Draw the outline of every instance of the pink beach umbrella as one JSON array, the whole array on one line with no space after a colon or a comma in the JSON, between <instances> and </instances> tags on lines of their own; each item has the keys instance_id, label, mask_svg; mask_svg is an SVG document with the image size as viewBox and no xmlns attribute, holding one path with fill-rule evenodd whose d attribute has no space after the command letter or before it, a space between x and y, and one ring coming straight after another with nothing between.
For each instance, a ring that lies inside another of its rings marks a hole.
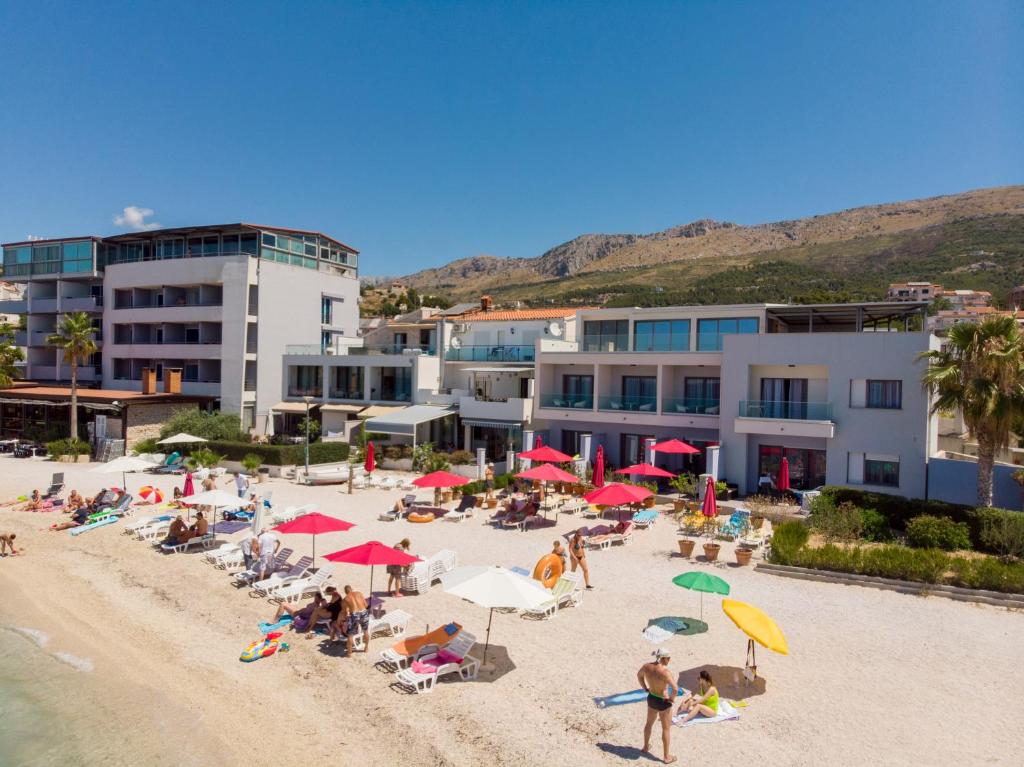
<instances>
[{"instance_id":1,"label":"pink beach umbrella","mask_svg":"<svg viewBox=\"0 0 1024 767\"><path fill-rule=\"evenodd\" d=\"M718 514L717 504L715 496L715 485L714 478L709 475L702 507L702 514L708 518L715 518Z\"/></svg>"},{"instance_id":2,"label":"pink beach umbrella","mask_svg":"<svg viewBox=\"0 0 1024 767\"><path fill-rule=\"evenodd\" d=\"M790 478L789 463L787 458L783 457L781 463L776 486L777 490L784 492L790 490Z\"/></svg>"},{"instance_id":3,"label":"pink beach umbrella","mask_svg":"<svg viewBox=\"0 0 1024 767\"><path fill-rule=\"evenodd\" d=\"M183 496L187 497L195 494L193 479L193 474L190 472L186 474L186 475L182 492Z\"/></svg>"},{"instance_id":4,"label":"pink beach umbrella","mask_svg":"<svg viewBox=\"0 0 1024 767\"><path fill-rule=\"evenodd\" d=\"M603 445L599 445L597 449L592 478L592 483L596 488L600 488L604 486L605 461Z\"/></svg>"},{"instance_id":5,"label":"pink beach umbrella","mask_svg":"<svg viewBox=\"0 0 1024 767\"><path fill-rule=\"evenodd\" d=\"M652 451L673 454L699 454L700 450L682 441L674 438L663 442L657 443L653 446Z\"/></svg>"},{"instance_id":6,"label":"pink beach umbrella","mask_svg":"<svg viewBox=\"0 0 1024 767\"><path fill-rule=\"evenodd\" d=\"M375 469L375 451L374 444L372 441L368 443L366 456L364 466L364 468L367 474L371 474Z\"/></svg>"}]
</instances>

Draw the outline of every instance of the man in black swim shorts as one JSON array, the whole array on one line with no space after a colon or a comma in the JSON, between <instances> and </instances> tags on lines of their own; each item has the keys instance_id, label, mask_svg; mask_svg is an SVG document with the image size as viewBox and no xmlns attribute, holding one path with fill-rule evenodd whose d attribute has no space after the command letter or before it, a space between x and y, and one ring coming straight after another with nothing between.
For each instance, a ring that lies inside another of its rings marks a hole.
<instances>
[{"instance_id":1,"label":"man in black swim shorts","mask_svg":"<svg viewBox=\"0 0 1024 767\"><path fill-rule=\"evenodd\" d=\"M668 650L660 648L654 652L654 661L645 663L638 672L637 677L642 688L648 693L647 702L647 715L644 731L644 742L643 751L649 753L652 730L656 719L660 719L662 727L662 736L664 752L664 763L669 764L676 761L676 757L670 754L670 745L671 711L676 694L675 682L668 668L670 657Z\"/></svg>"}]
</instances>

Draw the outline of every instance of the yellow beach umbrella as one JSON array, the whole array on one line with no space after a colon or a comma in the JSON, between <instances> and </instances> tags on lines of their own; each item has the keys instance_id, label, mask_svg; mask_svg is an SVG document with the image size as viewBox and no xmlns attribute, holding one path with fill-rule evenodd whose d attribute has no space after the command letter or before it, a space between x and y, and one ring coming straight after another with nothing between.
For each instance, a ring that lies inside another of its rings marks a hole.
<instances>
[{"instance_id":1,"label":"yellow beach umbrella","mask_svg":"<svg viewBox=\"0 0 1024 767\"><path fill-rule=\"evenodd\" d=\"M750 637L747 650L747 665L756 679L757 671L754 642L783 655L788 655L788 645L782 631L770 617L757 608L745 603L730 599L722 599L722 609L738 628Z\"/></svg>"}]
</instances>

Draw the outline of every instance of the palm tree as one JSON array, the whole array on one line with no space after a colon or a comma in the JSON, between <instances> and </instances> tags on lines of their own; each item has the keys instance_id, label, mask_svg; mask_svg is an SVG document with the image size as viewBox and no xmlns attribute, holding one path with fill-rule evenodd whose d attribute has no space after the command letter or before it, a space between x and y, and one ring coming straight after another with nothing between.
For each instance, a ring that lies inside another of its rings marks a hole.
<instances>
[{"instance_id":1,"label":"palm tree","mask_svg":"<svg viewBox=\"0 0 1024 767\"><path fill-rule=\"evenodd\" d=\"M1009 443L1013 425L1024 409L1024 338L1013 316L992 317L980 323L963 323L954 325L950 330L943 349L922 353L919 357L928 360L928 367L923 376L923 383L934 397L931 412L960 410L969 433L978 443L977 502L979 506L991 506L993 497L993 472L996 451Z\"/></svg>"},{"instance_id":2,"label":"palm tree","mask_svg":"<svg viewBox=\"0 0 1024 767\"><path fill-rule=\"evenodd\" d=\"M15 363L24 359L24 351L14 344L14 329L9 325L0 323L0 388L10 387L14 379L18 377L19 371Z\"/></svg>"},{"instance_id":3,"label":"palm tree","mask_svg":"<svg viewBox=\"0 0 1024 767\"><path fill-rule=\"evenodd\" d=\"M84 312L66 314L56 331L47 338L47 344L63 350L63 360L71 365L71 394L70 435L71 439L78 439L77 388L77 369L80 362L84 362L98 350L93 337L94 330L91 318Z\"/></svg>"}]
</instances>

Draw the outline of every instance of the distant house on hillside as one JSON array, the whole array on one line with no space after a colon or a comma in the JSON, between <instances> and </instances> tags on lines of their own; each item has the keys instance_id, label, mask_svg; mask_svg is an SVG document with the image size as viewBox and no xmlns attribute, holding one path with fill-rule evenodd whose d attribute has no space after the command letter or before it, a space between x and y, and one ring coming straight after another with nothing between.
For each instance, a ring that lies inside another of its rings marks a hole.
<instances>
[{"instance_id":1,"label":"distant house on hillside","mask_svg":"<svg viewBox=\"0 0 1024 767\"><path fill-rule=\"evenodd\" d=\"M911 302L926 301L930 302L943 292L943 286L925 281L923 282L913 282L891 283L886 294L886 302Z\"/></svg>"}]
</instances>

